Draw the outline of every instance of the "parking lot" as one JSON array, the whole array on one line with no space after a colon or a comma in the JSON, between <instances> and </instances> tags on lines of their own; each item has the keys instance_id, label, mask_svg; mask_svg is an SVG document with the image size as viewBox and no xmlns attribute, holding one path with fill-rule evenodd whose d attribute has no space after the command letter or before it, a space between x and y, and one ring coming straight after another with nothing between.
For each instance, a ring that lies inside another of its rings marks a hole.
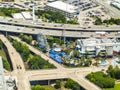
<instances>
[{"instance_id":1,"label":"parking lot","mask_svg":"<svg viewBox=\"0 0 120 90\"><path fill-rule=\"evenodd\" d=\"M87 9L92 8L97 6L98 5L93 2L89 0L61 0L64 1L66 3L70 4L74 6L77 6L81 12L82 11L87 10Z\"/></svg>"},{"instance_id":2,"label":"parking lot","mask_svg":"<svg viewBox=\"0 0 120 90\"><path fill-rule=\"evenodd\" d=\"M112 17L106 12L105 11L101 6L98 6L93 8L83 11L82 10L78 16L78 21L81 25L82 26L87 26L85 25L89 26L94 25L95 19L96 21L95 17L98 17L102 19L102 20L109 19Z\"/></svg>"}]
</instances>

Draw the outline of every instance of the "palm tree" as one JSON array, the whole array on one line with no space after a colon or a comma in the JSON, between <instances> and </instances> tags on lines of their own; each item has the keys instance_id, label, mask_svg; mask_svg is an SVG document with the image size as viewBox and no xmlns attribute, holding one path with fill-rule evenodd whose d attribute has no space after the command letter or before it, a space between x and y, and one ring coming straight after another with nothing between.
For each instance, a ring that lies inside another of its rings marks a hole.
<instances>
[{"instance_id":1,"label":"palm tree","mask_svg":"<svg viewBox=\"0 0 120 90\"><path fill-rule=\"evenodd\" d=\"M82 67L84 64L85 60L85 56L81 56L81 61Z\"/></svg>"},{"instance_id":2,"label":"palm tree","mask_svg":"<svg viewBox=\"0 0 120 90\"><path fill-rule=\"evenodd\" d=\"M96 64L98 65L100 61L104 60L99 56L97 57L96 58Z\"/></svg>"},{"instance_id":3,"label":"palm tree","mask_svg":"<svg viewBox=\"0 0 120 90\"><path fill-rule=\"evenodd\" d=\"M102 56L102 52L100 51L97 56L100 57Z\"/></svg>"}]
</instances>

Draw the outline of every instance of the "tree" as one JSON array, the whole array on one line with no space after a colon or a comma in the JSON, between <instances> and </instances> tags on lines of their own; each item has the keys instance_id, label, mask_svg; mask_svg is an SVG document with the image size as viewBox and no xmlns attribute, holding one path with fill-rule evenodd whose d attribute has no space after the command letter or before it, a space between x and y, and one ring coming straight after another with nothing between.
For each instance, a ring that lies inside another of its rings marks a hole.
<instances>
[{"instance_id":1,"label":"tree","mask_svg":"<svg viewBox=\"0 0 120 90\"><path fill-rule=\"evenodd\" d=\"M79 24L78 21L78 19L76 18L75 18L68 20L67 23L70 24Z\"/></svg>"},{"instance_id":2,"label":"tree","mask_svg":"<svg viewBox=\"0 0 120 90\"><path fill-rule=\"evenodd\" d=\"M116 19L115 22L117 25L120 25L120 19Z\"/></svg>"},{"instance_id":3,"label":"tree","mask_svg":"<svg viewBox=\"0 0 120 90\"><path fill-rule=\"evenodd\" d=\"M39 56L34 56L33 59L32 57L28 63L30 68L33 69L40 69L39 65L40 61L39 63L40 59Z\"/></svg>"},{"instance_id":4,"label":"tree","mask_svg":"<svg viewBox=\"0 0 120 90\"><path fill-rule=\"evenodd\" d=\"M33 56L33 57L29 59L28 66L29 64L30 69L42 69L55 68L55 66L54 65L49 63L49 62L44 60L44 59L37 55Z\"/></svg>"},{"instance_id":5,"label":"tree","mask_svg":"<svg viewBox=\"0 0 120 90\"><path fill-rule=\"evenodd\" d=\"M23 35L23 33L20 33L19 37L22 39Z\"/></svg>"},{"instance_id":6,"label":"tree","mask_svg":"<svg viewBox=\"0 0 120 90\"><path fill-rule=\"evenodd\" d=\"M18 13L22 11L25 11L17 8L10 8L2 7L4 8L0 8L0 12L2 12L4 16L11 17L12 17L13 12L14 13Z\"/></svg>"},{"instance_id":7,"label":"tree","mask_svg":"<svg viewBox=\"0 0 120 90\"><path fill-rule=\"evenodd\" d=\"M99 18L97 18L95 22L95 25L102 25L102 20Z\"/></svg>"},{"instance_id":8,"label":"tree","mask_svg":"<svg viewBox=\"0 0 120 90\"><path fill-rule=\"evenodd\" d=\"M47 36L47 40L51 48L53 45L53 43L58 43L56 44L61 45L65 42L59 38L56 38L51 36Z\"/></svg>"},{"instance_id":9,"label":"tree","mask_svg":"<svg viewBox=\"0 0 120 90\"><path fill-rule=\"evenodd\" d=\"M7 38L11 43L13 40L8 34Z\"/></svg>"},{"instance_id":10,"label":"tree","mask_svg":"<svg viewBox=\"0 0 120 90\"><path fill-rule=\"evenodd\" d=\"M80 62L81 60L81 66L84 66L85 60L85 56L81 56Z\"/></svg>"},{"instance_id":11,"label":"tree","mask_svg":"<svg viewBox=\"0 0 120 90\"><path fill-rule=\"evenodd\" d=\"M90 66L92 61L88 60L87 59L84 63L84 66Z\"/></svg>"},{"instance_id":12,"label":"tree","mask_svg":"<svg viewBox=\"0 0 120 90\"><path fill-rule=\"evenodd\" d=\"M6 70L10 70L10 65L8 61L3 59L3 66Z\"/></svg>"},{"instance_id":13,"label":"tree","mask_svg":"<svg viewBox=\"0 0 120 90\"><path fill-rule=\"evenodd\" d=\"M112 69L113 71L113 67L114 66L110 65L107 70L107 73L111 72Z\"/></svg>"},{"instance_id":14,"label":"tree","mask_svg":"<svg viewBox=\"0 0 120 90\"><path fill-rule=\"evenodd\" d=\"M49 10L38 10L34 13L37 13L35 14L39 16L38 17L42 18L42 20L50 22L62 23L66 23L66 19L65 15L59 12L57 12Z\"/></svg>"},{"instance_id":15,"label":"tree","mask_svg":"<svg viewBox=\"0 0 120 90\"><path fill-rule=\"evenodd\" d=\"M16 40L13 40L13 45L16 49L17 51L21 53L22 51L22 47L21 46L22 44Z\"/></svg>"},{"instance_id":16,"label":"tree","mask_svg":"<svg viewBox=\"0 0 120 90\"><path fill-rule=\"evenodd\" d=\"M28 58L30 53L29 47L25 44L23 44L19 42L16 40L14 40L13 43L13 45L16 49L21 55L25 62Z\"/></svg>"},{"instance_id":17,"label":"tree","mask_svg":"<svg viewBox=\"0 0 120 90\"><path fill-rule=\"evenodd\" d=\"M27 60L28 63L34 56L31 54L29 54L29 56Z\"/></svg>"},{"instance_id":18,"label":"tree","mask_svg":"<svg viewBox=\"0 0 120 90\"><path fill-rule=\"evenodd\" d=\"M119 69L117 70L116 70L115 74L115 78L118 79L120 79L120 69Z\"/></svg>"},{"instance_id":19,"label":"tree","mask_svg":"<svg viewBox=\"0 0 120 90\"><path fill-rule=\"evenodd\" d=\"M22 55L24 60L26 61L28 59L30 52L29 48L26 44L22 44L22 51L21 55Z\"/></svg>"},{"instance_id":20,"label":"tree","mask_svg":"<svg viewBox=\"0 0 120 90\"><path fill-rule=\"evenodd\" d=\"M81 90L79 85L77 84L73 85L73 86L72 90Z\"/></svg>"},{"instance_id":21,"label":"tree","mask_svg":"<svg viewBox=\"0 0 120 90\"><path fill-rule=\"evenodd\" d=\"M73 50L73 57L75 58L79 58L80 56L80 52L79 54L78 50Z\"/></svg>"},{"instance_id":22,"label":"tree","mask_svg":"<svg viewBox=\"0 0 120 90\"><path fill-rule=\"evenodd\" d=\"M65 84L65 88L69 88L73 90L80 90L80 88L79 84L72 80L73 79L68 78L66 83Z\"/></svg>"},{"instance_id":23,"label":"tree","mask_svg":"<svg viewBox=\"0 0 120 90\"><path fill-rule=\"evenodd\" d=\"M120 79L120 69L117 65L114 69L113 66L110 65L108 68L107 73L113 78Z\"/></svg>"},{"instance_id":24,"label":"tree","mask_svg":"<svg viewBox=\"0 0 120 90\"><path fill-rule=\"evenodd\" d=\"M45 90L45 88L43 88L43 87L39 85L36 85L32 87L32 90Z\"/></svg>"},{"instance_id":25,"label":"tree","mask_svg":"<svg viewBox=\"0 0 120 90\"><path fill-rule=\"evenodd\" d=\"M32 42L33 38L30 34L28 41L29 41L30 44Z\"/></svg>"},{"instance_id":26,"label":"tree","mask_svg":"<svg viewBox=\"0 0 120 90\"><path fill-rule=\"evenodd\" d=\"M0 49L2 49L3 45L3 43L0 39Z\"/></svg>"},{"instance_id":27,"label":"tree","mask_svg":"<svg viewBox=\"0 0 120 90\"><path fill-rule=\"evenodd\" d=\"M31 35L21 34L18 36L24 41L30 44L32 43L33 37Z\"/></svg>"},{"instance_id":28,"label":"tree","mask_svg":"<svg viewBox=\"0 0 120 90\"><path fill-rule=\"evenodd\" d=\"M55 87L56 89L61 88L61 81L60 80L56 80L56 84Z\"/></svg>"},{"instance_id":29,"label":"tree","mask_svg":"<svg viewBox=\"0 0 120 90\"><path fill-rule=\"evenodd\" d=\"M102 88L110 88L114 87L115 83L115 80L108 75L102 72L103 71L99 71L97 72L92 72L86 76L86 78L97 85Z\"/></svg>"}]
</instances>

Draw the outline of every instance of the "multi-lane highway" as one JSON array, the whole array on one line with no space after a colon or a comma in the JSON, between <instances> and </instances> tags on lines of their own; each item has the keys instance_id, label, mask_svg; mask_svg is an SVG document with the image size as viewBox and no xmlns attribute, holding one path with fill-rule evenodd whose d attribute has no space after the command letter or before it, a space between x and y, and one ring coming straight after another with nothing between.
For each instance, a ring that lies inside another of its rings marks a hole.
<instances>
[{"instance_id":1,"label":"multi-lane highway","mask_svg":"<svg viewBox=\"0 0 120 90\"><path fill-rule=\"evenodd\" d=\"M96 31L91 32L91 30L87 31L83 30L85 31L76 30L78 31L72 31L64 30L66 31L61 30L63 31L59 30L55 30L41 29L34 28L24 27L17 26L7 25L1 25L0 23L0 31L5 32L20 33L35 34L37 35L39 33L43 33L45 35L57 36L61 36L64 37L62 36L71 37L80 37L78 38L83 37L90 37L92 35L94 37L101 37L101 35L96 33ZM118 35L118 30L117 30L113 32L110 32L105 36L110 37L120 37L119 33ZM104 31L103 29L102 31Z\"/></svg>"},{"instance_id":2,"label":"multi-lane highway","mask_svg":"<svg viewBox=\"0 0 120 90\"><path fill-rule=\"evenodd\" d=\"M100 34L96 34L95 32L108 32L107 37L120 37L120 35L118 33L120 30L120 25L104 26L93 26L87 27L89 26L80 27L79 25L75 25L65 24L66 25L58 24L50 23L34 22L30 20L21 20L9 18L6 18L0 17L0 31L6 32L19 33L35 34L42 33L45 35L57 36L76 37L90 37L92 35L94 37L101 37Z\"/></svg>"},{"instance_id":3,"label":"multi-lane highway","mask_svg":"<svg viewBox=\"0 0 120 90\"><path fill-rule=\"evenodd\" d=\"M19 90L30 90L30 86L27 80L26 81L26 76L24 75L25 71L25 68L21 57L17 51L15 49L4 35L0 34L0 39L2 40L8 51L8 53L10 57L10 59L12 63L13 70L10 74L9 72L9 75L17 76ZM18 69L19 65L21 66L21 69Z\"/></svg>"},{"instance_id":4,"label":"multi-lane highway","mask_svg":"<svg viewBox=\"0 0 120 90\"><path fill-rule=\"evenodd\" d=\"M75 30L84 31L82 30L86 31L90 31L88 30L95 31L101 31L102 30L107 31L111 31L120 30L120 25L112 25L108 26L104 25L99 25L85 26L81 27L80 25L64 24L52 23L39 22L30 20L22 20L18 19L8 18L0 17L0 23L3 24L15 25L18 26L27 27L31 28L32 27L40 29L56 30L64 30L64 28L67 32L67 30L70 31L77 31Z\"/></svg>"}]
</instances>

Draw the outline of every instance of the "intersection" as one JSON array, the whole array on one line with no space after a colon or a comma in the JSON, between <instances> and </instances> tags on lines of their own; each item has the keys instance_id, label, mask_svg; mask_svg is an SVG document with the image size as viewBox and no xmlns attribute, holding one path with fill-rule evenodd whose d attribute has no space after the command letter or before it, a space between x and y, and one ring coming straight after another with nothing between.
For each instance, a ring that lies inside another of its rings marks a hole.
<instances>
[{"instance_id":1,"label":"intersection","mask_svg":"<svg viewBox=\"0 0 120 90\"><path fill-rule=\"evenodd\" d=\"M57 68L58 69L42 70L25 70L23 62L21 58L18 54L17 54L18 53L13 47L9 41L7 40L5 36L1 34L0 36L1 40L5 43L7 42L7 48L11 50L12 51L14 51L14 56L11 56L10 59L11 59L13 63L11 64L15 67L13 67L13 71L9 73L5 73L8 75L17 76L18 82L18 88L21 90L32 90L30 89L30 85L29 81L36 80L48 80L55 79L70 78L76 81L77 82L83 87L87 90L101 90L100 88L86 80L84 76L89 73L93 71L99 71L103 69L101 68L93 67L77 68L66 68L57 63L48 57L47 56L43 57L41 52L36 50L35 49L36 54L41 55L41 57L45 58L50 59L49 61L50 63L54 63ZM15 66L17 65L15 64L20 64L22 68L21 69L17 69ZM16 57L16 53L17 55L17 59ZM14 38L13 36L12 38ZM29 47L30 49L30 46Z\"/></svg>"}]
</instances>

